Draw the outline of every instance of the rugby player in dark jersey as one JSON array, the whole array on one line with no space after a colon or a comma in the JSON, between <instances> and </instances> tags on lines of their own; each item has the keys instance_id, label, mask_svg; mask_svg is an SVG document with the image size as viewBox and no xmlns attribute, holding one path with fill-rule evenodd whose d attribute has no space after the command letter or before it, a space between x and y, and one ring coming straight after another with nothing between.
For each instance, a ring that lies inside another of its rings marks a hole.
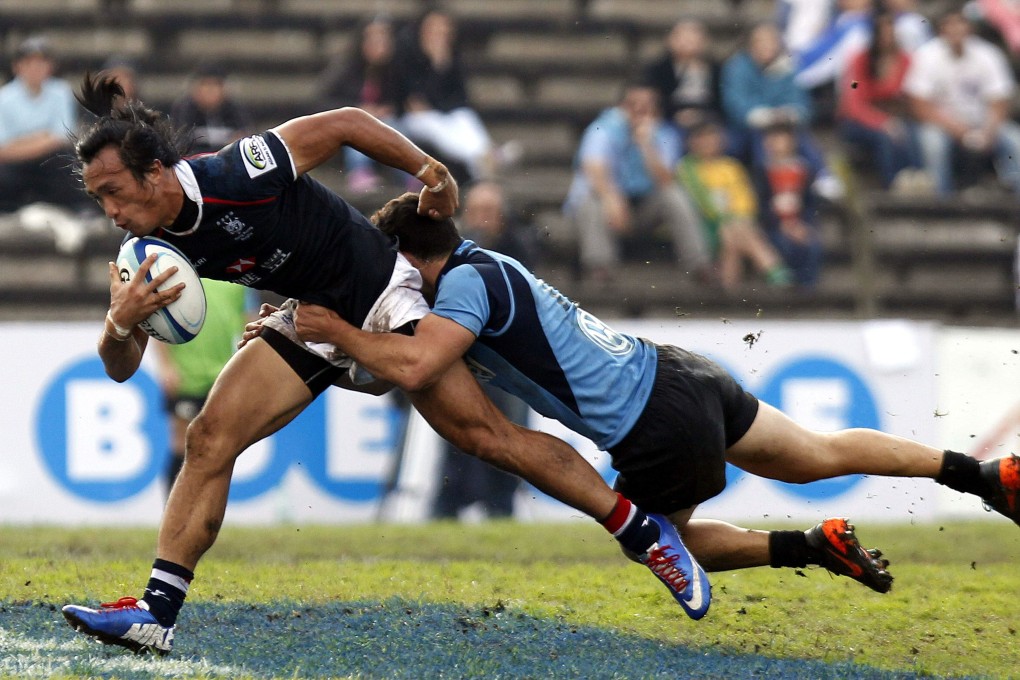
<instances>
[{"instance_id":1,"label":"rugby player in dark jersey","mask_svg":"<svg viewBox=\"0 0 1020 680\"><path fill-rule=\"evenodd\" d=\"M323 306L300 304L295 317L299 337L334 343L378 378L411 390L465 358L477 377L516 395L544 415L556 419L609 452L619 475L616 487L646 511L665 514L677 526L689 550L707 571L764 566L795 567L817 564L885 593L893 581L879 552L862 549L845 518L830 518L808 531L752 531L714 520L691 518L696 506L724 490L726 462L759 476L797 484L851 474L930 478L955 490L977 495L988 505L1020 525L1020 458L1013 456L980 462L959 452L945 451L878 431L860 428L822 434L804 429L775 408L746 393L722 367L700 355L614 331L508 257L461 239L451 219L425 222L416 214L413 194L390 201L372 218L383 232L398 238L401 250L423 275L423 292L434 310L419 322L413 337L363 332ZM259 322L247 325L246 338L259 334Z\"/></svg>"},{"instance_id":2,"label":"rugby player in dark jersey","mask_svg":"<svg viewBox=\"0 0 1020 680\"><path fill-rule=\"evenodd\" d=\"M331 384L357 387L357 368L333 347L307 344L294 333L293 312L298 299L321 305L370 330L406 332L429 310L420 293L420 275L395 248L394 243L344 200L305 174L348 145L380 162L414 175L425 183L415 205L427 219L449 218L458 205L457 185L445 167L389 127L359 109L345 108L299 118L231 144L217 153L182 159L181 135L163 115L126 98L113 79L86 75L78 100L98 118L78 136L75 147L84 186L118 228L134 236L153 235L171 242L187 255L201 276L277 292L292 299L266 321L261 338L242 347L223 370L202 410L188 429L184 464L164 509L152 572L143 599L124 598L98 609L69 604L62 609L69 623L83 633L137 651L165 653L171 650L175 623L198 561L215 540L223 520L235 458L250 445L285 426ZM693 618L705 614L709 601L707 580L665 518L650 518L611 488L577 452L556 438L512 425L488 400L462 362L410 392L412 403L438 432L457 447L520 476L544 492L600 520L626 548L638 554ZM123 284L114 263L110 264L111 303L97 350L111 379L124 382L138 369L149 338L138 323L180 296L181 286L157 292L172 270L147 283L141 274ZM155 258L148 258L138 272L144 274Z\"/></svg>"}]
</instances>

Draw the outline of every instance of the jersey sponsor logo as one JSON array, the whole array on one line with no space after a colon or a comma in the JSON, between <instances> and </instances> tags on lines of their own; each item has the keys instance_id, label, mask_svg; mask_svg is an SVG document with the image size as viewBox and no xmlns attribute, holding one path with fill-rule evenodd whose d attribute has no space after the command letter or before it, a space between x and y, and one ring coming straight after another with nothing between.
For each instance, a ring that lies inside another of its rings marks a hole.
<instances>
[{"instance_id":1,"label":"jersey sponsor logo","mask_svg":"<svg viewBox=\"0 0 1020 680\"><path fill-rule=\"evenodd\" d=\"M245 286L252 286L263 278L261 275L255 272L248 272L234 281L234 283Z\"/></svg>"},{"instance_id":2,"label":"jersey sponsor logo","mask_svg":"<svg viewBox=\"0 0 1020 680\"><path fill-rule=\"evenodd\" d=\"M236 216L233 211L229 211L215 223L222 228L229 234L239 241L244 241L250 238L253 234L254 229Z\"/></svg>"},{"instance_id":3,"label":"jersey sponsor logo","mask_svg":"<svg viewBox=\"0 0 1020 680\"><path fill-rule=\"evenodd\" d=\"M241 258L226 267L226 272L239 273L239 274L247 271L255 266L256 262L255 258Z\"/></svg>"},{"instance_id":4,"label":"jersey sponsor logo","mask_svg":"<svg viewBox=\"0 0 1020 680\"><path fill-rule=\"evenodd\" d=\"M269 272L274 272L288 260L292 253L283 251L277 248L261 266L265 270Z\"/></svg>"},{"instance_id":5,"label":"jersey sponsor logo","mask_svg":"<svg viewBox=\"0 0 1020 680\"><path fill-rule=\"evenodd\" d=\"M244 166L250 178L254 178L271 171L278 167L275 159L267 143L263 137L257 135L242 139L239 146L244 163Z\"/></svg>"},{"instance_id":6,"label":"jersey sponsor logo","mask_svg":"<svg viewBox=\"0 0 1020 680\"><path fill-rule=\"evenodd\" d=\"M601 320L579 308L576 317L579 328L593 343L612 355L626 355L634 349L634 342L628 337L621 334L606 326Z\"/></svg>"},{"instance_id":7,"label":"jersey sponsor logo","mask_svg":"<svg viewBox=\"0 0 1020 680\"><path fill-rule=\"evenodd\" d=\"M490 383L496 376L495 372L489 369L471 357L465 357L465 361L469 370L480 383Z\"/></svg>"}]
</instances>

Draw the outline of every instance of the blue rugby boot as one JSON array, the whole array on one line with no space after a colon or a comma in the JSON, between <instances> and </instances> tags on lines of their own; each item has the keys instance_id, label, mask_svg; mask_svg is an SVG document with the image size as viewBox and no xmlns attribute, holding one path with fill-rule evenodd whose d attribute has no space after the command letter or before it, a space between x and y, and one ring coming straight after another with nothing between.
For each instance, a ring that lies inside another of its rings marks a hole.
<instances>
[{"instance_id":1,"label":"blue rugby boot","mask_svg":"<svg viewBox=\"0 0 1020 680\"><path fill-rule=\"evenodd\" d=\"M167 627L160 624L149 611L145 602L132 597L123 597L113 603L103 603L98 610L76 605L65 605L62 609L64 617L75 630L96 639L105 644L122 646L138 654L153 652L162 655L168 654L171 650L174 636L174 626Z\"/></svg>"},{"instance_id":2,"label":"blue rugby boot","mask_svg":"<svg viewBox=\"0 0 1020 680\"><path fill-rule=\"evenodd\" d=\"M674 597L690 618L697 620L703 617L708 611L711 599L710 584L706 573L684 546L674 525L664 515L648 513L648 517L659 526L660 533L659 538L645 554L637 557L638 561L648 567L670 591Z\"/></svg>"}]
</instances>

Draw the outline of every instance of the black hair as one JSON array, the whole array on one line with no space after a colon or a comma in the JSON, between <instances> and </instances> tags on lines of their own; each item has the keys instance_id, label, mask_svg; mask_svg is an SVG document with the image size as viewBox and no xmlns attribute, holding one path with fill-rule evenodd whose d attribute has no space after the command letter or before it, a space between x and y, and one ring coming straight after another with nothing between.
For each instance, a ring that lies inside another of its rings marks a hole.
<instances>
[{"instance_id":1,"label":"black hair","mask_svg":"<svg viewBox=\"0 0 1020 680\"><path fill-rule=\"evenodd\" d=\"M871 40L867 50L867 67L868 73L871 78L877 77L881 48L878 36L880 24L884 21L889 21L894 20L894 16L891 12L880 6L880 8L872 14L870 22L871 26Z\"/></svg>"},{"instance_id":2,"label":"black hair","mask_svg":"<svg viewBox=\"0 0 1020 680\"><path fill-rule=\"evenodd\" d=\"M175 127L166 115L161 112L147 107L140 101L127 99L121 86L113 76L86 72L75 98L88 111L96 117L76 135L71 135L80 174L83 165L90 162L107 146L117 147L121 161L136 179L140 181L157 160L167 169L178 163L187 152L190 144L190 136L186 129Z\"/></svg>"},{"instance_id":3,"label":"black hair","mask_svg":"<svg viewBox=\"0 0 1020 680\"><path fill-rule=\"evenodd\" d=\"M384 206L373 214L371 220L381 231L397 240L399 250L422 260L428 260L448 255L459 245L462 239L452 219L435 220L425 215L418 214L418 194L408 192L387 202Z\"/></svg>"}]
</instances>

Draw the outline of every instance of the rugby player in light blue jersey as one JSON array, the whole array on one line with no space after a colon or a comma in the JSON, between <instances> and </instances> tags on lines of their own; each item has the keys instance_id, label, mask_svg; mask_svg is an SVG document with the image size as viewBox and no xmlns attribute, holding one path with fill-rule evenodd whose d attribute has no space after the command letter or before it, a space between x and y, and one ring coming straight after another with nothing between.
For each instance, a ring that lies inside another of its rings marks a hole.
<instances>
[{"instance_id":1,"label":"rugby player in light blue jersey","mask_svg":"<svg viewBox=\"0 0 1020 680\"><path fill-rule=\"evenodd\" d=\"M958 452L944 451L868 428L819 433L804 429L775 408L749 394L717 363L694 353L614 331L507 256L481 249L460 237L452 219L427 223L415 212L415 196L409 194L391 201L372 218L384 233L397 237L401 251L423 275L423 292L434 308L416 326L413 336L364 332L319 305L300 304L294 319L301 338L335 343L375 376L410 391L421 388L463 357L476 377L516 394L543 415L556 419L608 451L619 474L616 487L644 510L669 516L689 549L707 571L763 566L798 567L815 564L855 579L879 592L889 591L892 581L879 551L862 549L845 518L828 519L808 531L752 531L711 519L691 519L696 506L724 489L727 461L755 475L799 484L849 474L931 478L955 490L974 494L1020 525L1020 465L1016 456L981 462Z\"/></svg>"}]
</instances>

